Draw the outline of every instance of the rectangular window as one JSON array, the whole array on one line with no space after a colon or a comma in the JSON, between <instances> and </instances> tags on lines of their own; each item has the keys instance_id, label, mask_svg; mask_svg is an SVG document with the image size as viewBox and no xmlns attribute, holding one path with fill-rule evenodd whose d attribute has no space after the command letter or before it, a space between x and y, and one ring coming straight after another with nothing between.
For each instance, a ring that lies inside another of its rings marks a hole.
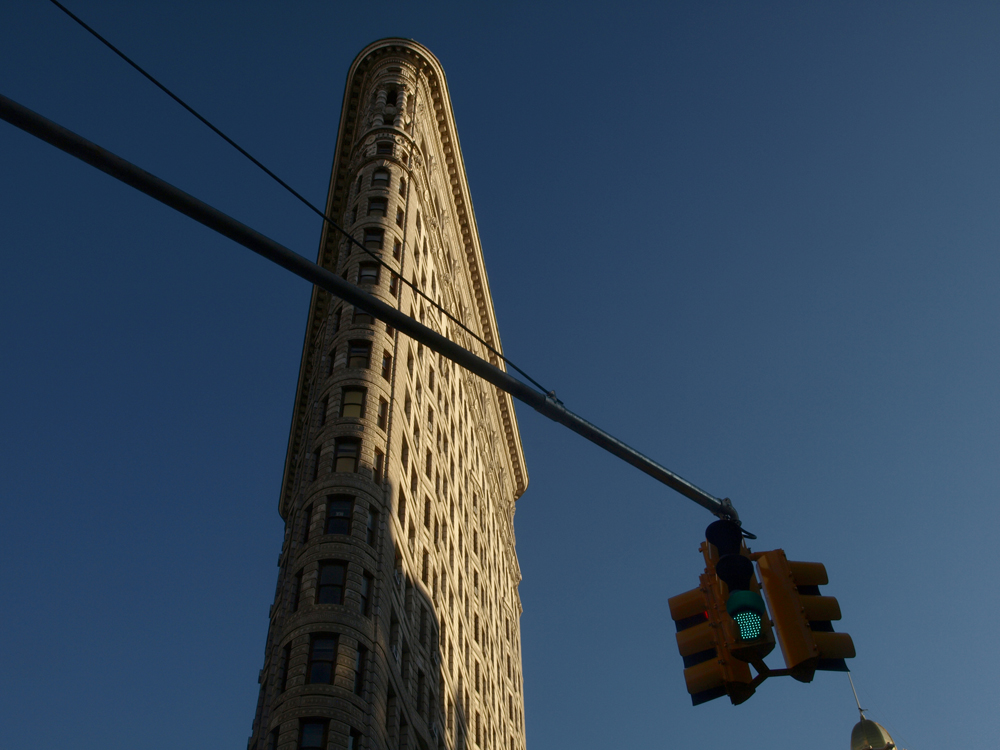
<instances>
[{"instance_id":1,"label":"rectangular window","mask_svg":"<svg viewBox=\"0 0 1000 750\"><path fill-rule=\"evenodd\" d=\"M311 636L308 675L308 683L313 684L332 684L335 672L337 644L337 636L333 634L315 634Z\"/></svg>"},{"instance_id":2,"label":"rectangular window","mask_svg":"<svg viewBox=\"0 0 1000 750\"><path fill-rule=\"evenodd\" d=\"M360 440L353 438L338 438L335 443L334 458L334 472L357 472L358 468L358 459L360 451Z\"/></svg>"},{"instance_id":3,"label":"rectangular window","mask_svg":"<svg viewBox=\"0 0 1000 750\"><path fill-rule=\"evenodd\" d=\"M392 357L390 353L383 353L381 375L387 381L391 379Z\"/></svg>"},{"instance_id":4,"label":"rectangular window","mask_svg":"<svg viewBox=\"0 0 1000 750\"><path fill-rule=\"evenodd\" d=\"M298 610L299 602L301 593L303 572L300 571L295 574L292 589L290 605L290 609L293 613Z\"/></svg>"},{"instance_id":5,"label":"rectangular window","mask_svg":"<svg viewBox=\"0 0 1000 750\"><path fill-rule=\"evenodd\" d=\"M359 308L355 308L352 318L352 323L355 325L374 325L375 319L372 315Z\"/></svg>"},{"instance_id":6,"label":"rectangular window","mask_svg":"<svg viewBox=\"0 0 1000 750\"><path fill-rule=\"evenodd\" d=\"M386 197L374 197L369 199L367 215L371 216L373 215L385 217L387 213L387 207L388 203Z\"/></svg>"},{"instance_id":7,"label":"rectangular window","mask_svg":"<svg viewBox=\"0 0 1000 750\"><path fill-rule=\"evenodd\" d=\"M336 357L336 347L332 347L329 353L328 360L328 366L327 377L332 376L334 369Z\"/></svg>"},{"instance_id":8,"label":"rectangular window","mask_svg":"<svg viewBox=\"0 0 1000 750\"><path fill-rule=\"evenodd\" d=\"M354 690L355 694L360 696L363 690L364 674L366 668L367 656L367 648L359 644L357 651L354 672Z\"/></svg>"},{"instance_id":9,"label":"rectangular window","mask_svg":"<svg viewBox=\"0 0 1000 750\"><path fill-rule=\"evenodd\" d=\"M373 188L388 188L390 181L390 173L388 169L383 168L378 168L373 171L371 184Z\"/></svg>"},{"instance_id":10,"label":"rectangular window","mask_svg":"<svg viewBox=\"0 0 1000 750\"><path fill-rule=\"evenodd\" d=\"M395 296L398 291L398 287L399 277L396 273L392 273L390 280L389 291L391 295Z\"/></svg>"},{"instance_id":11,"label":"rectangular window","mask_svg":"<svg viewBox=\"0 0 1000 750\"><path fill-rule=\"evenodd\" d=\"M326 746L326 738L327 722L322 720L313 719L300 720L300 729L298 750L325 750Z\"/></svg>"},{"instance_id":12,"label":"rectangular window","mask_svg":"<svg viewBox=\"0 0 1000 750\"><path fill-rule=\"evenodd\" d=\"M395 220L398 227L403 227L404 221L404 214L402 209L397 209L396 216Z\"/></svg>"},{"instance_id":13,"label":"rectangular window","mask_svg":"<svg viewBox=\"0 0 1000 750\"><path fill-rule=\"evenodd\" d=\"M406 520L406 498L403 489L400 487L397 504L397 514L401 527L405 528Z\"/></svg>"},{"instance_id":14,"label":"rectangular window","mask_svg":"<svg viewBox=\"0 0 1000 750\"><path fill-rule=\"evenodd\" d=\"M349 342L348 353L347 367L366 369L370 366L371 348L371 343L367 341L356 340Z\"/></svg>"},{"instance_id":15,"label":"rectangular window","mask_svg":"<svg viewBox=\"0 0 1000 750\"><path fill-rule=\"evenodd\" d=\"M387 424L387 419L388 403L386 399L380 397L379 401L377 419L377 426L385 431Z\"/></svg>"},{"instance_id":16,"label":"rectangular window","mask_svg":"<svg viewBox=\"0 0 1000 750\"><path fill-rule=\"evenodd\" d=\"M383 155L391 155L393 152L393 148L394 144L389 141L381 141L377 143L376 150L376 154Z\"/></svg>"},{"instance_id":17,"label":"rectangular window","mask_svg":"<svg viewBox=\"0 0 1000 750\"><path fill-rule=\"evenodd\" d=\"M277 750L280 727L276 727L269 733L267 743L266 750Z\"/></svg>"},{"instance_id":18,"label":"rectangular window","mask_svg":"<svg viewBox=\"0 0 1000 750\"><path fill-rule=\"evenodd\" d=\"M424 715L425 673L421 670L418 670L417 681L417 689L416 702L417 714Z\"/></svg>"},{"instance_id":19,"label":"rectangular window","mask_svg":"<svg viewBox=\"0 0 1000 750\"><path fill-rule=\"evenodd\" d=\"M313 482L318 478L321 453L321 448L317 448L312 455L312 467L311 478Z\"/></svg>"},{"instance_id":20,"label":"rectangular window","mask_svg":"<svg viewBox=\"0 0 1000 750\"><path fill-rule=\"evenodd\" d=\"M377 228L365 228L363 243L366 248L370 250L379 250L383 249L384 239L384 230Z\"/></svg>"},{"instance_id":21,"label":"rectangular window","mask_svg":"<svg viewBox=\"0 0 1000 750\"><path fill-rule=\"evenodd\" d=\"M400 458L404 473L409 470L408 461L409 463L409 447L405 439L402 442Z\"/></svg>"},{"instance_id":22,"label":"rectangular window","mask_svg":"<svg viewBox=\"0 0 1000 750\"><path fill-rule=\"evenodd\" d=\"M361 746L361 734L359 730L351 728L349 732L347 750L360 750Z\"/></svg>"},{"instance_id":23,"label":"rectangular window","mask_svg":"<svg viewBox=\"0 0 1000 750\"><path fill-rule=\"evenodd\" d=\"M432 478L433 461L432 454L431 450L428 448L426 452L426 462L425 473L428 478Z\"/></svg>"},{"instance_id":24,"label":"rectangular window","mask_svg":"<svg viewBox=\"0 0 1000 750\"><path fill-rule=\"evenodd\" d=\"M319 404L318 424L321 426L325 425L326 420L329 402L329 397L328 397L321 400Z\"/></svg>"},{"instance_id":25,"label":"rectangular window","mask_svg":"<svg viewBox=\"0 0 1000 750\"><path fill-rule=\"evenodd\" d=\"M405 178L401 177L399 183L399 195L405 195L406 189L406 182Z\"/></svg>"},{"instance_id":26,"label":"rectangular window","mask_svg":"<svg viewBox=\"0 0 1000 750\"><path fill-rule=\"evenodd\" d=\"M283 648L280 668L279 687L280 692L284 692L287 688L287 684L291 651L291 644L289 643Z\"/></svg>"},{"instance_id":27,"label":"rectangular window","mask_svg":"<svg viewBox=\"0 0 1000 750\"><path fill-rule=\"evenodd\" d=\"M347 563L342 561L326 561L320 562L316 595L316 604L343 604L347 567Z\"/></svg>"},{"instance_id":28,"label":"rectangular window","mask_svg":"<svg viewBox=\"0 0 1000 750\"><path fill-rule=\"evenodd\" d=\"M373 481L378 484L381 484L383 480L384 462L384 455L382 451L376 448L374 452L373 469Z\"/></svg>"},{"instance_id":29,"label":"rectangular window","mask_svg":"<svg viewBox=\"0 0 1000 750\"><path fill-rule=\"evenodd\" d=\"M349 535L351 531L351 523L354 498L348 495L335 495L328 498L327 507L327 516L325 534L334 534Z\"/></svg>"},{"instance_id":30,"label":"rectangular window","mask_svg":"<svg viewBox=\"0 0 1000 750\"><path fill-rule=\"evenodd\" d=\"M411 493L416 493L418 484L418 479L417 470L415 466L411 471L411 480L410 485Z\"/></svg>"},{"instance_id":31,"label":"rectangular window","mask_svg":"<svg viewBox=\"0 0 1000 750\"><path fill-rule=\"evenodd\" d=\"M373 262L364 262L359 264L358 280L358 284L377 284L379 280L380 268L380 264Z\"/></svg>"},{"instance_id":32,"label":"rectangular window","mask_svg":"<svg viewBox=\"0 0 1000 750\"><path fill-rule=\"evenodd\" d=\"M360 599L359 610L361 615L368 616L369 612L369 606L371 591L373 587L373 576L365 572L362 579L360 593Z\"/></svg>"},{"instance_id":33,"label":"rectangular window","mask_svg":"<svg viewBox=\"0 0 1000 750\"><path fill-rule=\"evenodd\" d=\"M392 254L394 259L399 260L401 256L401 242L398 240L394 240L393 245L393 250Z\"/></svg>"},{"instance_id":34,"label":"rectangular window","mask_svg":"<svg viewBox=\"0 0 1000 750\"><path fill-rule=\"evenodd\" d=\"M340 416L343 418L362 418L364 415L365 399L366 393L364 389L356 388L344 388L342 392Z\"/></svg>"},{"instance_id":35,"label":"rectangular window","mask_svg":"<svg viewBox=\"0 0 1000 750\"><path fill-rule=\"evenodd\" d=\"M303 522L302 535L301 540L304 545L309 539L311 522L312 518L313 505L309 504L303 511L302 524Z\"/></svg>"},{"instance_id":36,"label":"rectangular window","mask_svg":"<svg viewBox=\"0 0 1000 750\"><path fill-rule=\"evenodd\" d=\"M424 524L426 528L431 529L431 501L429 497L425 497L424 520Z\"/></svg>"}]
</instances>

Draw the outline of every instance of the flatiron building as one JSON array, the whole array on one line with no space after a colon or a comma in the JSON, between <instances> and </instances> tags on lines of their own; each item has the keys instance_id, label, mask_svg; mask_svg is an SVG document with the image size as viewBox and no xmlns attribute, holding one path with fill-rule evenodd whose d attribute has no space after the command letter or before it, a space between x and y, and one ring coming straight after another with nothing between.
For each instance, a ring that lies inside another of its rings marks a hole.
<instances>
[{"instance_id":1,"label":"flatiron building","mask_svg":"<svg viewBox=\"0 0 1000 750\"><path fill-rule=\"evenodd\" d=\"M513 533L514 505L528 481L512 399L365 312L315 288L310 306L279 504L285 531L249 749L254 750L361 748L374 750L517 749L525 747L519 627L519 571ZM348 74L326 210L365 250L349 243L340 231L324 223L317 262L502 368L503 362L436 308L436 303L493 349L501 347L450 98L441 64L425 47L406 39L386 39L368 46L357 56ZM408 280L432 300L415 295Z\"/></svg>"}]
</instances>

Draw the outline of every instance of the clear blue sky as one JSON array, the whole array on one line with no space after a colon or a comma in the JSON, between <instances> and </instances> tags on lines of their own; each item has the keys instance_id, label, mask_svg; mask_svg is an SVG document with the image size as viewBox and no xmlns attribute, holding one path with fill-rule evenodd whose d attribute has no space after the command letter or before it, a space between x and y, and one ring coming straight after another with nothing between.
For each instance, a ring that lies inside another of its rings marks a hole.
<instances>
[{"instance_id":1,"label":"clear blue sky","mask_svg":"<svg viewBox=\"0 0 1000 750\"><path fill-rule=\"evenodd\" d=\"M71 6L311 199L324 200L348 64L364 45L385 35L416 38L439 56L447 73L505 351L577 411L716 495L732 497L759 549L784 548L791 558L824 561L859 655L851 664L864 703L907 749L995 746L1000 688L997 575L1000 319L1000 6L995 3L836 3L512 4L121 2L72 0ZM0 723L5 747L243 749L250 729L282 531L277 502L309 295L308 284L30 136L0 122L0 644ZM710 514L528 409L517 409L531 481L515 518L520 563L527 736L533 750L622 747L846 748L856 713L845 674L821 673L811 685L773 679L739 708L723 700L692 708L685 691L666 599L696 585L698 547ZM0 7L0 90L313 258L319 241L319 221L45 1L14 0Z\"/></svg>"}]
</instances>

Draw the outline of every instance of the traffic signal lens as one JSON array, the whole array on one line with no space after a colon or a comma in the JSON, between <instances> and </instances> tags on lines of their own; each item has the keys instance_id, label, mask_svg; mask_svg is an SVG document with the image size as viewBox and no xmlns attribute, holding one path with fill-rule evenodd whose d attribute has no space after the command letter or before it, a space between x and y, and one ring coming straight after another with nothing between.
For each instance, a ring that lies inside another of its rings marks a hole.
<instances>
[{"instance_id":1,"label":"traffic signal lens","mask_svg":"<svg viewBox=\"0 0 1000 750\"><path fill-rule=\"evenodd\" d=\"M766 611L762 597L758 593L749 591L735 591L730 594L727 604L727 610L738 626L740 640L747 641L760 638L763 633L763 626L762 621Z\"/></svg>"},{"instance_id":2,"label":"traffic signal lens","mask_svg":"<svg viewBox=\"0 0 1000 750\"><path fill-rule=\"evenodd\" d=\"M738 626L741 640L753 640L759 638L762 632L762 620L760 615L754 611L744 610L735 614L734 619Z\"/></svg>"}]
</instances>

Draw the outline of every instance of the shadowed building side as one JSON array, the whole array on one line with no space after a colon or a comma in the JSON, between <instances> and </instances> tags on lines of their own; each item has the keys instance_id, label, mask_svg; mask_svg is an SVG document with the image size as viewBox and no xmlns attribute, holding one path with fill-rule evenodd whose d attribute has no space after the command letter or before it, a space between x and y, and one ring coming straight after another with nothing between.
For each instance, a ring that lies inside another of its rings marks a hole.
<instances>
[{"instance_id":1,"label":"shadowed building side","mask_svg":"<svg viewBox=\"0 0 1000 750\"><path fill-rule=\"evenodd\" d=\"M286 528L249 749L325 748L518 750L525 747L519 628L519 573L513 534L514 503L527 487L527 476L512 399L349 304L313 289L279 506ZM383 267L324 224L318 262L500 367L504 364L399 281L407 278L498 351L500 343L449 95L441 65L425 47L408 40L387 38L362 50L349 70L326 211L390 268Z\"/></svg>"}]
</instances>

